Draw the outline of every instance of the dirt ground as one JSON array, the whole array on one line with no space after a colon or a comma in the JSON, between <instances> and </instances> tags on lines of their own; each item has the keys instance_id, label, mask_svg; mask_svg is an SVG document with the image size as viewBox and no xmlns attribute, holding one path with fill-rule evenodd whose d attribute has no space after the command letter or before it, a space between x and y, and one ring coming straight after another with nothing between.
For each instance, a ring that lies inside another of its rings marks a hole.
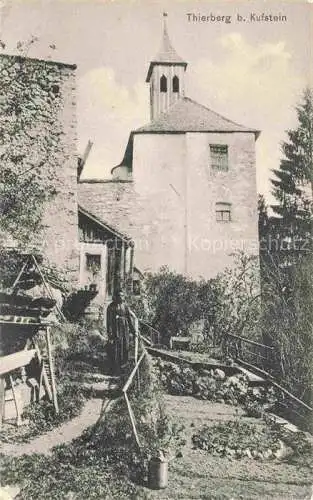
<instances>
[{"instance_id":1,"label":"dirt ground","mask_svg":"<svg viewBox=\"0 0 313 500\"><path fill-rule=\"evenodd\" d=\"M198 400L192 397L172 396L166 396L166 402L169 413L181 418L186 427L187 443L183 451L183 457L172 461L169 466L169 478L168 487L164 490L153 491L149 495L150 499L171 500L225 500L237 500L241 499L262 500L312 500L312 471L308 468L303 468L285 463L276 459L262 462L247 458L238 460L234 459L214 457L205 451L192 449L190 437L201 424L214 424L218 422L232 420L240 416L246 421L262 425L262 420L245 417L241 409L227 405Z\"/></svg>"}]
</instances>

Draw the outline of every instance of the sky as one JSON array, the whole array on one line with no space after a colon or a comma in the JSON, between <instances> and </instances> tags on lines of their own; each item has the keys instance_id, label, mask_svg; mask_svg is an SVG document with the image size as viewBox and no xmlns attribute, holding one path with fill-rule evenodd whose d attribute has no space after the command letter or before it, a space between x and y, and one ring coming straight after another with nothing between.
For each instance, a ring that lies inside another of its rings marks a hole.
<instances>
[{"instance_id":1,"label":"sky","mask_svg":"<svg viewBox=\"0 0 313 500\"><path fill-rule=\"evenodd\" d=\"M81 155L89 139L94 143L84 171L84 177L108 178L112 167L121 162L130 131L149 122L149 89L145 79L150 60L156 55L160 46L162 34L163 12L168 12L168 29L172 43L179 55L188 62L186 77L186 95L240 124L262 130L256 145L258 191L271 201L269 180L281 157L281 142L286 139L285 130L298 126L295 107L301 100L303 88L313 82L313 3L293 0L283 2L267 1L217 1L151 0L0 0L0 38L6 45L3 53L16 53L16 42L29 40L33 35L39 39L32 45L27 55L77 64L78 130L78 150ZM249 21L251 14L286 16L287 21ZM192 21L190 14L209 16L208 22ZM217 21L216 16L230 16L231 22ZM238 15L248 20L239 22Z\"/></svg>"}]
</instances>

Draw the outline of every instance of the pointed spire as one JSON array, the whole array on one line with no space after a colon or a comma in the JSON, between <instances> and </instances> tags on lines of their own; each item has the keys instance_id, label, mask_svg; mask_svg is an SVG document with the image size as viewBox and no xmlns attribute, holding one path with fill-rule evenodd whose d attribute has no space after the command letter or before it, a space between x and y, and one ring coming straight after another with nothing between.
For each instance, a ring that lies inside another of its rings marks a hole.
<instances>
[{"instance_id":1,"label":"pointed spire","mask_svg":"<svg viewBox=\"0 0 313 500\"><path fill-rule=\"evenodd\" d=\"M175 64L186 67L187 63L179 56L173 47L169 37L167 23L167 19L168 15L165 11L163 14L163 33L161 45L160 50L150 63L150 65L147 76L146 81L149 82L151 75L153 67L158 64L163 64L170 65Z\"/></svg>"},{"instance_id":2,"label":"pointed spire","mask_svg":"<svg viewBox=\"0 0 313 500\"><path fill-rule=\"evenodd\" d=\"M167 13L163 12L163 35L162 40L161 47L158 53L152 62L163 63L161 62L172 63L183 63L185 62L177 53L173 47L169 37L167 23Z\"/></svg>"}]
</instances>

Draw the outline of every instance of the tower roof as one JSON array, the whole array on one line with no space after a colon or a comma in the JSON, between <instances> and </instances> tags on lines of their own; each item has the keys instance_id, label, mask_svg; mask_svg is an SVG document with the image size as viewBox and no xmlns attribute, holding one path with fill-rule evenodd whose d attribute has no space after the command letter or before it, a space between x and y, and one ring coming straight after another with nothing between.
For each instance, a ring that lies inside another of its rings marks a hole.
<instances>
[{"instance_id":1,"label":"tower roof","mask_svg":"<svg viewBox=\"0 0 313 500\"><path fill-rule=\"evenodd\" d=\"M250 133L254 134L256 141L260 134L259 130L239 124L223 116L187 97L183 97L176 102L167 112L163 113L150 123L132 131L128 141L122 162L111 169L112 173L116 167L126 166L130 169L132 168L134 135L141 134L184 134L189 132L232 133Z\"/></svg>"},{"instance_id":2,"label":"tower roof","mask_svg":"<svg viewBox=\"0 0 313 500\"><path fill-rule=\"evenodd\" d=\"M206 107L196 102L189 98L185 97L180 99L166 112L162 114L148 124L135 130L134 133L175 133L198 132L250 132L254 133L257 139L259 131L253 128L244 126L228 119Z\"/></svg>"},{"instance_id":3,"label":"tower roof","mask_svg":"<svg viewBox=\"0 0 313 500\"><path fill-rule=\"evenodd\" d=\"M176 51L173 47L168 34L167 23L167 15L165 12L163 15L164 22L163 27L163 35L160 49L156 56L150 63L146 79L146 82L149 82L151 77L152 71L154 66L159 64L164 65L178 65L186 67L187 63L178 55Z\"/></svg>"}]
</instances>

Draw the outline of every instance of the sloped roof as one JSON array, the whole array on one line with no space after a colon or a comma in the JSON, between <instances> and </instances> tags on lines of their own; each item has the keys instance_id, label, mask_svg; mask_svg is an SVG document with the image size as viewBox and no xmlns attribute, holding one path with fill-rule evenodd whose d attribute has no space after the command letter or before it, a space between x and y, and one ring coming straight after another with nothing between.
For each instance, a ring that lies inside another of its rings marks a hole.
<instances>
[{"instance_id":1,"label":"sloped roof","mask_svg":"<svg viewBox=\"0 0 313 500\"><path fill-rule=\"evenodd\" d=\"M205 132L251 132L255 134L257 139L260 132L258 130L241 125L226 118L219 114L187 97L182 97L175 104L171 106L167 112L160 114L157 118L146 125L135 130L134 133L166 133Z\"/></svg>"},{"instance_id":2,"label":"sloped roof","mask_svg":"<svg viewBox=\"0 0 313 500\"><path fill-rule=\"evenodd\" d=\"M114 236L124 241L129 242L131 241L131 237L128 235L118 230L111 225L110 225L102 220L97 216L96 216L89 211L84 208L80 205L78 205L78 212L83 215L101 228L108 232Z\"/></svg>"},{"instance_id":3,"label":"sloped roof","mask_svg":"<svg viewBox=\"0 0 313 500\"><path fill-rule=\"evenodd\" d=\"M161 64L166 65L170 65L174 64L186 67L188 63L182 59L177 53L173 47L168 34L167 26L166 22L166 18L164 18L164 22L163 35L160 50L151 62L147 73L146 82L149 82L154 65Z\"/></svg>"},{"instance_id":4,"label":"sloped roof","mask_svg":"<svg viewBox=\"0 0 313 500\"><path fill-rule=\"evenodd\" d=\"M125 151L123 159L121 163L112 168L111 173L118 167L123 165L131 168L133 157L133 138L134 134L154 133L176 133L199 132L217 132L222 133L243 132L254 133L256 140L261 132L257 129L246 127L230 120L191 99L186 97L181 97L176 103L172 105L168 111L159 115L156 119L145 125L131 132L129 138Z\"/></svg>"}]
</instances>

